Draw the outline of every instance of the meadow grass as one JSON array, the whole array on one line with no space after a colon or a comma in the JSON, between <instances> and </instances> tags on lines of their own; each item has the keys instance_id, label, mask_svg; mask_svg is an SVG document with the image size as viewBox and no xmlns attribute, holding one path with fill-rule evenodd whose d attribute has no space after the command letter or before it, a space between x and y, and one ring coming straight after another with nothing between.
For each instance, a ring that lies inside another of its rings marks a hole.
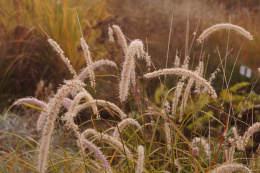
<instances>
[{"instance_id":1,"label":"meadow grass","mask_svg":"<svg viewBox=\"0 0 260 173\"><path fill-rule=\"evenodd\" d=\"M229 49L228 45L225 56L219 55L220 60L219 69L214 72L209 79L205 79L208 63L204 61L204 51L202 46L199 58L201 62L197 68L193 68L190 59L189 50L193 45L186 44L183 64L179 62L179 55L176 55L175 67L171 67L166 61L168 68L157 70L153 62L153 57L149 58L148 50L141 40L134 40L128 45L124 34L118 26L114 25L108 30L112 38L111 29L113 28L116 36L111 44L118 44L122 47L125 60L122 67L116 62L105 60L95 62L91 58L87 43L84 38L79 36L86 60L86 67L79 72L73 68L75 64L66 58L67 50L63 51L55 41L45 38L60 56L68 70L73 74L73 78L64 81L56 92L44 101L32 97L19 99L0 117L1 132L1 140L5 143L0 150L0 172L138 172L214 172L233 171L256 172L260 171L259 157L260 151L259 141L254 136L260 129L257 108L260 98L254 91L260 74L256 73L251 83L240 84L236 86L230 86L230 79L232 75L227 76L225 72ZM102 91L110 84L108 79L102 87L94 87L101 77L116 78L118 82L116 90L118 98L117 104L110 102L110 98L104 98ZM117 68L111 68L116 75L111 74L95 75L94 68L109 64ZM22 106L26 112L22 117L10 113L13 106ZM220 82L222 86L222 93L217 93L214 88L214 82ZM209 33L199 41L211 36L216 31L214 26L205 31ZM161 94L156 96L160 103L155 103L154 85L156 85ZM39 111L46 113L41 118L40 127L36 122ZM227 24L233 28L223 27L229 31L218 31L221 32L231 32L235 25ZM222 76L221 81L213 81L217 74ZM186 33L191 29L187 19ZM146 64L152 64L151 73ZM239 27L241 32L250 33ZM87 86L87 79L91 81ZM189 40L187 34L185 41ZM228 40L233 38L228 35ZM105 119L103 115L109 115ZM203 40L202 44L207 44Z\"/></svg>"}]
</instances>

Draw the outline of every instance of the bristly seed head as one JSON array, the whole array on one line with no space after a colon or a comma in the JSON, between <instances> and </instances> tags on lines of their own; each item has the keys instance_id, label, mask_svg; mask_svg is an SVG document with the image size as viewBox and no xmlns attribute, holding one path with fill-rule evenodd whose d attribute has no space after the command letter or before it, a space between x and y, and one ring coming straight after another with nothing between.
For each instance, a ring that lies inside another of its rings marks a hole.
<instances>
[{"instance_id":1,"label":"bristly seed head","mask_svg":"<svg viewBox=\"0 0 260 173\"><path fill-rule=\"evenodd\" d=\"M230 30L231 29L235 31L239 34L243 35L245 37L249 40L253 40L253 38L251 34L243 28L239 26L228 23L222 23L214 25L207 29L201 34L197 40L200 43L210 35L214 32L222 29L226 29Z\"/></svg>"}]
</instances>

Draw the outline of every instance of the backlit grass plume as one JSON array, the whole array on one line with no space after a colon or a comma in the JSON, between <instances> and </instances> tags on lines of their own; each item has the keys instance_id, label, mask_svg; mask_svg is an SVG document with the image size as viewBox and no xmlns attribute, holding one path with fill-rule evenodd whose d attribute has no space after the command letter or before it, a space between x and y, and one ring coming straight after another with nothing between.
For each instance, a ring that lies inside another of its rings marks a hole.
<instances>
[{"instance_id":1,"label":"backlit grass plume","mask_svg":"<svg viewBox=\"0 0 260 173\"><path fill-rule=\"evenodd\" d=\"M102 66L107 65L105 66L117 67L117 66L113 61L102 59L103 60L99 60L92 63L93 64L82 69L78 76L78 79L82 81L83 81L88 77L90 76L90 69L94 70Z\"/></svg>"},{"instance_id":2,"label":"backlit grass plume","mask_svg":"<svg viewBox=\"0 0 260 173\"><path fill-rule=\"evenodd\" d=\"M194 81L200 82L202 86L204 86L207 91L212 97L212 98L216 99L217 97L217 95L215 91L211 85L203 78L199 76L195 73L189 70L184 69L180 68L169 68L171 69L166 69L160 70L145 74L144 77L147 78L153 78L157 77L161 75L176 75L188 77L193 78L196 80Z\"/></svg>"},{"instance_id":3,"label":"backlit grass plume","mask_svg":"<svg viewBox=\"0 0 260 173\"><path fill-rule=\"evenodd\" d=\"M47 114L47 120L43 130L42 137L39 148L38 165L38 171L42 173L45 172L47 159L50 146L51 139L51 135L53 131L54 127L54 124L59 112L62 105L61 102L65 97L69 95L71 91L80 90L81 90L84 85L81 81L77 80L68 80L70 81L66 81L64 85L60 88L51 100L50 99L49 108Z\"/></svg>"},{"instance_id":4,"label":"backlit grass plume","mask_svg":"<svg viewBox=\"0 0 260 173\"><path fill-rule=\"evenodd\" d=\"M139 123L135 120L132 118L127 118L123 120L118 124L118 127L115 127L115 132L114 130L113 136L114 138L118 138L119 136L119 131L121 132L123 129L130 125L134 125L139 129L141 129L141 127Z\"/></svg>"},{"instance_id":5,"label":"backlit grass plume","mask_svg":"<svg viewBox=\"0 0 260 173\"><path fill-rule=\"evenodd\" d=\"M167 150L170 152L172 148L172 143L170 129L170 124L167 122L164 123L165 134Z\"/></svg>"},{"instance_id":6,"label":"backlit grass plume","mask_svg":"<svg viewBox=\"0 0 260 173\"><path fill-rule=\"evenodd\" d=\"M180 115L179 122L182 122L183 118L184 110L187 104L191 89L191 88L193 85L195 80L194 78L190 78L185 89L183 98L181 103L180 110Z\"/></svg>"},{"instance_id":7,"label":"backlit grass plume","mask_svg":"<svg viewBox=\"0 0 260 173\"><path fill-rule=\"evenodd\" d=\"M126 39L122 31L118 25L113 25L112 27L114 30L118 40L119 45L121 46L125 56L127 53L128 46L127 43ZM111 31L110 32L111 34Z\"/></svg>"},{"instance_id":8,"label":"backlit grass plume","mask_svg":"<svg viewBox=\"0 0 260 173\"><path fill-rule=\"evenodd\" d=\"M35 98L29 97L25 98L22 98L15 101L14 104L15 105L28 104L36 106L41 108L45 110L48 108L48 105L44 102Z\"/></svg>"},{"instance_id":9,"label":"backlit grass plume","mask_svg":"<svg viewBox=\"0 0 260 173\"><path fill-rule=\"evenodd\" d=\"M88 129L84 131L81 135L82 140L91 135L92 135L97 139L101 141L103 141L114 147L116 148L114 149L120 149L123 154L124 152L125 151L126 156L131 159L133 159L133 156L127 146L123 146L123 145L120 141L113 137L109 135L103 133L99 133L97 132L93 129Z\"/></svg>"},{"instance_id":10,"label":"backlit grass plume","mask_svg":"<svg viewBox=\"0 0 260 173\"><path fill-rule=\"evenodd\" d=\"M178 103L179 103L180 97L182 93L182 89L184 85L184 82L178 82L176 87L175 90L172 102L172 115L170 116L174 117L176 115Z\"/></svg>"},{"instance_id":11,"label":"backlit grass plume","mask_svg":"<svg viewBox=\"0 0 260 173\"><path fill-rule=\"evenodd\" d=\"M134 80L135 76L135 73L133 73L135 70L135 56L139 57L139 58L143 56L144 55L143 44L140 40L135 40L131 42L127 50L127 52L125 60L123 64L123 66L121 74L121 79L119 85L119 97L121 102L125 101L126 100L129 93L130 80L132 79L132 82L136 80Z\"/></svg>"},{"instance_id":12,"label":"backlit grass plume","mask_svg":"<svg viewBox=\"0 0 260 173\"><path fill-rule=\"evenodd\" d=\"M92 66L92 62L93 64L91 57L90 50L89 52L89 47L86 42L84 38L80 23L79 18L76 10L76 14L79 26L81 33L80 43L82 48L86 63L89 68L87 69L90 76L90 79L91 85L94 89L95 87L95 75L93 69L91 68Z\"/></svg>"},{"instance_id":13,"label":"backlit grass plume","mask_svg":"<svg viewBox=\"0 0 260 173\"><path fill-rule=\"evenodd\" d=\"M251 34L243 28L239 26L228 23L222 23L214 25L207 29L201 34L197 40L200 43L210 35L215 32L222 29L233 30L247 38L249 40L253 40L253 38Z\"/></svg>"},{"instance_id":14,"label":"backlit grass plume","mask_svg":"<svg viewBox=\"0 0 260 173\"><path fill-rule=\"evenodd\" d=\"M180 58L178 54L178 51L176 51L176 53L174 63L174 67L177 68L180 66Z\"/></svg>"},{"instance_id":15,"label":"backlit grass plume","mask_svg":"<svg viewBox=\"0 0 260 173\"><path fill-rule=\"evenodd\" d=\"M77 75L75 71L70 62L70 61L66 56L65 58L64 52L60 47L53 39L49 38L48 37L48 42L52 47L60 56L60 57L64 62L75 79L76 77L77 79Z\"/></svg>"},{"instance_id":16,"label":"backlit grass plume","mask_svg":"<svg viewBox=\"0 0 260 173\"><path fill-rule=\"evenodd\" d=\"M76 106L79 104L80 100L84 95L82 95L82 92L80 92L80 93L76 95L73 101L72 101L70 106L67 112L62 118L62 119L66 124L67 128L73 130L73 131L77 138L78 142L78 146L80 149L82 159L84 159L84 155L83 146L82 148L83 143L79 129L78 125L75 124L74 119L75 115L73 115L73 112ZM87 142L89 141L85 141L86 145L91 148L93 148L94 147L90 145L92 144Z\"/></svg>"},{"instance_id":17,"label":"backlit grass plume","mask_svg":"<svg viewBox=\"0 0 260 173\"><path fill-rule=\"evenodd\" d=\"M73 115L76 116L76 114L82 110L94 105L95 106L97 105L101 106L106 107L118 113L119 117L122 119L126 118L127 116L120 108L113 103L103 100L92 100L94 101L89 101L79 105L74 109Z\"/></svg>"},{"instance_id":18,"label":"backlit grass plume","mask_svg":"<svg viewBox=\"0 0 260 173\"><path fill-rule=\"evenodd\" d=\"M136 55L138 59L143 58L146 62L149 71L151 65L151 61L150 57L147 52L146 54L144 51L144 47L142 41L138 40L134 40L130 43L129 47L128 45L125 37L122 31L119 26L115 25L112 26L117 36L119 44L122 48L124 53L125 59L123 64L123 68L121 74L121 79L119 85L119 98L121 102L124 102L127 98L129 91L130 83L134 88L136 84L135 63L135 57ZM110 30L110 34L112 33Z\"/></svg>"},{"instance_id":19,"label":"backlit grass plume","mask_svg":"<svg viewBox=\"0 0 260 173\"><path fill-rule=\"evenodd\" d=\"M260 122L258 122L254 123L252 126L251 125L248 129L244 134L243 136L239 136L235 127L232 128L232 130L235 140L237 149L241 151L244 151L245 149L245 147L249 140L252 135L257 132L260 131Z\"/></svg>"},{"instance_id":20,"label":"backlit grass plume","mask_svg":"<svg viewBox=\"0 0 260 173\"><path fill-rule=\"evenodd\" d=\"M180 115L179 122L182 122L183 118L184 111L188 101L190 94L191 89L195 81L195 80L194 78L190 78L187 83L183 97L180 108ZM203 69L203 63L201 62L199 62L199 64L194 73L201 77L202 77ZM196 80L196 85L195 92L197 89L197 93L200 93L200 84L199 80Z\"/></svg>"},{"instance_id":21,"label":"backlit grass plume","mask_svg":"<svg viewBox=\"0 0 260 173\"><path fill-rule=\"evenodd\" d=\"M93 70L92 67L93 62L92 62L90 54L89 48L84 38L83 39L83 35L82 38L80 40L81 46L83 50L84 55L87 65L89 68L87 69L90 77L91 86L94 88L95 88L95 75Z\"/></svg>"},{"instance_id":22,"label":"backlit grass plume","mask_svg":"<svg viewBox=\"0 0 260 173\"><path fill-rule=\"evenodd\" d=\"M112 173L111 167L110 166L108 162L103 154L99 148L89 141L85 139L83 139L83 144L91 151L92 151L96 158L98 158L101 162L105 168L106 169L106 173Z\"/></svg>"},{"instance_id":23,"label":"backlit grass plume","mask_svg":"<svg viewBox=\"0 0 260 173\"><path fill-rule=\"evenodd\" d=\"M42 111L39 116L38 121L37 119L37 124L36 128L38 132L40 131L43 125L47 115L47 113ZM68 98L64 98L61 102L62 106L68 110L69 109L72 102L73 101ZM49 108L48 104L46 110L50 109Z\"/></svg>"},{"instance_id":24,"label":"backlit grass plume","mask_svg":"<svg viewBox=\"0 0 260 173\"><path fill-rule=\"evenodd\" d=\"M144 161L144 147L140 145L139 147L138 145L138 161L137 162L136 173L143 173Z\"/></svg>"},{"instance_id":25,"label":"backlit grass plume","mask_svg":"<svg viewBox=\"0 0 260 173\"><path fill-rule=\"evenodd\" d=\"M110 42L114 42L113 31L113 30L109 25L108 29L108 33L109 39Z\"/></svg>"},{"instance_id":26,"label":"backlit grass plume","mask_svg":"<svg viewBox=\"0 0 260 173\"><path fill-rule=\"evenodd\" d=\"M169 122L166 120L165 119L164 126L165 134L167 147L168 151L171 151L172 147L171 148L172 142L171 135L170 126ZM167 116L171 117L170 116L170 105L168 101L166 100L165 100L162 111L161 112Z\"/></svg>"},{"instance_id":27,"label":"backlit grass plume","mask_svg":"<svg viewBox=\"0 0 260 173\"><path fill-rule=\"evenodd\" d=\"M96 35L89 40L85 40L80 24L80 45L83 51L86 64L79 72L74 70L68 58L65 57L64 52L57 43L48 36L48 42L65 63L73 78L61 84L55 94L46 91L46 97L43 91L44 83L40 82L36 97L29 97L16 100L13 105L25 105L41 111L37 124L37 129L41 138L38 143L32 138L35 134L34 124L36 119L21 118L25 127L33 127L29 133L18 135L12 132L14 126L6 121L7 114L0 115L0 138L3 144L0 148L0 159L2 172L15 172L21 167L22 172L90 172L134 172L138 173L157 172L203 172L208 173L229 172L233 171L244 172L258 171L257 164L249 168L247 161L257 162L253 148L249 153L246 146L251 137L260 130L260 123L255 121L258 114L257 107L250 102L252 116L248 116L250 121L238 120L235 115L242 104L245 92L231 90L232 94L228 92L230 88L224 89L225 81L227 86L231 80L227 82L223 65L221 63L223 70L222 91L218 96L212 84L220 68L210 75L209 81L205 79L207 66L201 61L195 63L199 65L194 69L190 61L194 52L194 60L204 59L204 49L201 49L200 57L192 46L196 36L196 30L192 41L189 45L188 18L187 20L186 40L184 60L181 64L181 52L176 52L173 68L157 70L148 53L148 45L156 47L153 40L147 41L147 49L145 53L143 41L137 39L133 40L126 38L119 26L115 25L108 28L109 40L118 42L123 53L122 70L112 61L103 59L95 61L91 58L90 48L87 42L91 42L95 38L101 38L108 35L102 31L101 35ZM252 36L242 28L231 24L217 24L204 31L198 39L200 43L211 34L221 29L232 29L251 40ZM95 70L104 66L108 66L110 71L114 70L117 74L104 76L113 77L119 80L118 86L108 79L96 88ZM139 60L145 61L148 70L152 64L155 71L144 74L142 69L141 80L136 75L140 67L135 63ZM230 129L234 124L246 126L249 122L255 122L243 135L238 135L237 128ZM106 50L105 54L96 51L95 55L105 55L110 52L114 52L105 44L98 50ZM101 24L107 26L109 20L105 20L101 23L91 23L93 29ZM258 94L249 92L253 101L258 104ZM149 82L143 79L158 78L161 83ZM119 99L110 97L119 87ZM256 154L259 158L260 146L252 137L254 147L259 145ZM134 91L135 95L134 99L128 99L130 91ZM48 103L37 99L39 96L45 99L50 95ZM230 100L223 96L226 93L233 96ZM177 75L173 81L166 75ZM89 80L92 87L88 87L85 80ZM37 159L37 166L33 165L33 161ZM230 51L227 45L226 57ZM34 114L33 110L25 114ZM236 151L247 152L245 155ZM20 167L14 169L13 165ZM61 128L54 132L59 127L66 127ZM76 39L79 34L75 34ZM169 38L169 48L171 42ZM11 136L9 140L5 138ZM167 84L174 85L169 87ZM173 101L170 105L169 100Z\"/></svg>"},{"instance_id":28,"label":"backlit grass plume","mask_svg":"<svg viewBox=\"0 0 260 173\"><path fill-rule=\"evenodd\" d=\"M201 60L196 68L195 72L201 77L203 77L204 65L204 64ZM197 82L196 80L195 89L195 93L200 94L201 92L201 86L200 82Z\"/></svg>"},{"instance_id":29,"label":"backlit grass plume","mask_svg":"<svg viewBox=\"0 0 260 173\"><path fill-rule=\"evenodd\" d=\"M229 150L229 155L228 159L229 163L233 163L234 156L236 147L234 140L231 144L231 146Z\"/></svg>"},{"instance_id":30,"label":"backlit grass plume","mask_svg":"<svg viewBox=\"0 0 260 173\"><path fill-rule=\"evenodd\" d=\"M75 97L73 101L71 107L70 105L71 109L69 110L75 110L78 105L80 105L80 101L83 99L87 100L85 101L89 101L93 102L94 100L90 93L89 94L86 90L82 90L84 91L79 92ZM97 115L98 120L100 118L98 112L98 110L96 104L92 104L91 106L94 113L94 114L98 114ZM77 114L73 115L73 116L77 116L75 115Z\"/></svg>"},{"instance_id":31,"label":"backlit grass plume","mask_svg":"<svg viewBox=\"0 0 260 173\"><path fill-rule=\"evenodd\" d=\"M231 163L227 164L223 164L219 166L209 173L220 173L231 172L229 171L234 172L239 172L237 171L242 172L251 173L250 169L243 165L243 164L234 163Z\"/></svg>"}]
</instances>

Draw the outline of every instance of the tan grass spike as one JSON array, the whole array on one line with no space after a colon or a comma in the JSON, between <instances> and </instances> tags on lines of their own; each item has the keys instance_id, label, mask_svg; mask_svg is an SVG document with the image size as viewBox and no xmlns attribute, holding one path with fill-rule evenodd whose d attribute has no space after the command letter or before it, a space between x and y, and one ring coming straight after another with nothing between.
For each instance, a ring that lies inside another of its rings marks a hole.
<instances>
[{"instance_id":1,"label":"tan grass spike","mask_svg":"<svg viewBox=\"0 0 260 173\"><path fill-rule=\"evenodd\" d=\"M222 23L214 25L207 29L201 34L197 40L200 43L210 35L215 32L222 29L233 30L247 38L249 40L253 40L253 36L247 31L243 28L239 26L228 23Z\"/></svg>"}]
</instances>

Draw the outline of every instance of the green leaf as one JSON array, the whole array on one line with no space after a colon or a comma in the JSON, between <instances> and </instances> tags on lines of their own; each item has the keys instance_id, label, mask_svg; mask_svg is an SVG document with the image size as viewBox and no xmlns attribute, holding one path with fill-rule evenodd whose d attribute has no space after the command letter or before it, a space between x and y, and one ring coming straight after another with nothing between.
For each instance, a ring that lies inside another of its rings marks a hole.
<instances>
[{"instance_id":1,"label":"green leaf","mask_svg":"<svg viewBox=\"0 0 260 173\"><path fill-rule=\"evenodd\" d=\"M41 108L34 105L33 105L26 103L22 103L25 105L36 110L43 111L43 112L47 112L47 111Z\"/></svg>"}]
</instances>

